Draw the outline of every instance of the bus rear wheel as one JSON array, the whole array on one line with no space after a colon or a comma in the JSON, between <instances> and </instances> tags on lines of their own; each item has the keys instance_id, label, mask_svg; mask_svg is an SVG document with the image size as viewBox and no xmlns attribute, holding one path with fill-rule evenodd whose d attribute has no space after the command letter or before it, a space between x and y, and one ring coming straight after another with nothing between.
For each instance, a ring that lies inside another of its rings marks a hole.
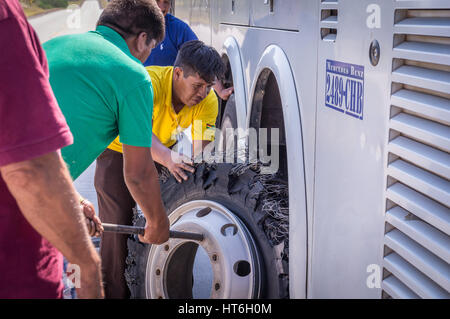
<instances>
[{"instance_id":1,"label":"bus rear wheel","mask_svg":"<svg viewBox=\"0 0 450 319\"><path fill-rule=\"evenodd\" d=\"M133 298L192 298L194 260L199 246L205 251L211 264L212 276L210 291L210 298L226 299L259 298L288 298L288 240L287 235L288 225L287 206L287 187L286 183L273 176L258 175L258 169L250 165L221 163L213 164L202 163L197 166L194 174L190 174L187 181L179 183L166 172L161 175L161 191L164 204L169 215L172 230L202 233L205 238L202 242L178 239L171 239L163 245L147 245L139 242L136 237L131 237L128 241L129 254L127 260L126 278ZM145 225L145 220L141 212L137 211L135 215L135 225ZM275 186L280 190L278 199L273 198L274 193L270 188ZM278 213L273 215L274 200L278 200L279 206Z\"/></svg>"}]
</instances>

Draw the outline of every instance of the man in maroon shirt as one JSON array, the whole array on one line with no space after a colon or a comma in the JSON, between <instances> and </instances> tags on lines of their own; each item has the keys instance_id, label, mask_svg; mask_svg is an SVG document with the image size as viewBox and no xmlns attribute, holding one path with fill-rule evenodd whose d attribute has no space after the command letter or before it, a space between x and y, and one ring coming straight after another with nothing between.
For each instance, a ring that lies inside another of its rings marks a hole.
<instances>
[{"instance_id":1,"label":"man in maroon shirt","mask_svg":"<svg viewBox=\"0 0 450 319\"><path fill-rule=\"evenodd\" d=\"M90 240L78 197L67 169L60 155L59 149L72 143L72 136L52 92L48 79L48 68L46 59L36 34L27 21L17 0L0 0L0 298L61 298L63 289L62 280L62 252L71 263L79 266L80 286L77 293L80 298L91 298L104 297L101 282L100 259Z\"/></svg>"}]
</instances>

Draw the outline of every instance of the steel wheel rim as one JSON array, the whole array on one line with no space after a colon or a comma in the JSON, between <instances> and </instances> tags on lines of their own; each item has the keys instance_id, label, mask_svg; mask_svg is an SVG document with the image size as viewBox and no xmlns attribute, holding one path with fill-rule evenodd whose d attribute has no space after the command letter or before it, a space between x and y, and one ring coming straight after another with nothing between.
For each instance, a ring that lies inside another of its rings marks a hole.
<instances>
[{"instance_id":1,"label":"steel wheel rim","mask_svg":"<svg viewBox=\"0 0 450 319\"><path fill-rule=\"evenodd\" d=\"M260 258L254 241L250 232L240 219L224 206L213 201L201 200L196 200L184 204L174 210L169 216L171 230L203 233L205 238L201 243L192 240L178 239L172 239L161 245L152 245L149 254L146 267L145 289L147 298L159 299L176 298L186 298L192 291L192 285L189 289L189 272L192 276L193 251L197 252L195 245L200 245L206 252L212 267L212 273L213 277L210 298L215 299L243 299L258 298L260 294ZM205 214L208 207L212 210Z\"/></svg>"}]
</instances>

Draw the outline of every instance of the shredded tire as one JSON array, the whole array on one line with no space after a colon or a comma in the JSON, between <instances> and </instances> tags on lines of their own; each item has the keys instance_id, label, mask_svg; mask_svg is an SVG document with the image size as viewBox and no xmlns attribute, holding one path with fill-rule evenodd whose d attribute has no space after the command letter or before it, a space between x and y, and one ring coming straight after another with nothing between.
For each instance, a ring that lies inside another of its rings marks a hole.
<instances>
[{"instance_id":1,"label":"shredded tire","mask_svg":"<svg viewBox=\"0 0 450 319\"><path fill-rule=\"evenodd\" d=\"M204 162L196 165L195 174L188 174L189 179L179 184L164 167L160 172L160 180L162 199L168 214L186 202L199 199L214 201L225 206L241 219L246 225L253 237L260 255L262 267L261 298L279 299L289 297L288 254L288 189L287 182L278 178L277 175L266 175L260 174L260 164L209 164ZM127 267L125 275L131 294L131 298L146 298L145 285L145 274L150 245L140 243L136 236L130 236L128 243L129 254L126 261ZM134 225L145 226L145 219L142 212L135 210Z\"/></svg>"}]
</instances>

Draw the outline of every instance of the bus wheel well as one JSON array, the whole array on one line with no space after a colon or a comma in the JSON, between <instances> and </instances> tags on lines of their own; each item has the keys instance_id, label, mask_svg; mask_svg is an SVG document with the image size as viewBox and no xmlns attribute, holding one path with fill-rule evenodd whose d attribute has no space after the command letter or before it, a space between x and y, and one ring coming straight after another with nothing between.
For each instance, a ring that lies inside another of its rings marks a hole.
<instances>
[{"instance_id":1,"label":"bus wheel well","mask_svg":"<svg viewBox=\"0 0 450 319\"><path fill-rule=\"evenodd\" d=\"M225 70L224 75L222 79L222 83L225 88L232 87L233 85L233 76L230 62L228 57L225 53L222 56L222 61L225 66ZM216 122L216 127L220 128L222 122L225 109L227 101L221 100L218 96L219 102L219 111L218 116Z\"/></svg>"},{"instance_id":2,"label":"bus wheel well","mask_svg":"<svg viewBox=\"0 0 450 319\"><path fill-rule=\"evenodd\" d=\"M270 69L264 69L260 74L255 87L254 97L252 102L251 115L249 126L256 129L258 131L263 128L267 129L267 135L269 144L271 143L271 129L279 129L280 165L279 175L286 181L288 177L287 164L287 156L286 143L285 128L283 112L283 107L279 87L275 76ZM269 145L268 150L271 149Z\"/></svg>"}]
</instances>

